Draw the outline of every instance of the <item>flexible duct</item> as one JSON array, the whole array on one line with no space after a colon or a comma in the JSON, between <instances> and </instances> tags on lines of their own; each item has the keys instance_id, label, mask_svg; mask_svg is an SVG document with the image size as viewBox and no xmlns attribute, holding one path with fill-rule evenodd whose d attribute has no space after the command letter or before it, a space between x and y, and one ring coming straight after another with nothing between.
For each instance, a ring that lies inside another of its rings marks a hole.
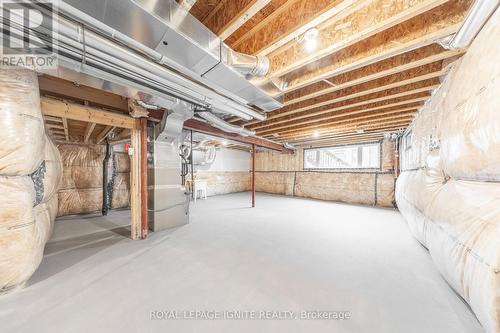
<instances>
[{"instance_id":1,"label":"flexible duct","mask_svg":"<svg viewBox=\"0 0 500 333\"><path fill-rule=\"evenodd\" d=\"M242 74L247 76L247 78L264 76L268 73L270 64L268 58L264 56L256 56L237 52L226 46L223 48L226 52L226 63L231 66L235 69Z\"/></svg>"},{"instance_id":2,"label":"flexible duct","mask_svg":"<svg viewBox=\"0 0 500 333\"><path fill-rule=\"evenodd\" d=\"M251 136L255 135L255 132L241 127L232 125L224 121L218 117L214 115L209 112L199 112L198 115L209 122L212 125L222 130L227 132L234 133L244 136Z\"/></svg>"},{"instance_id":3,"label":"flexible duct","mask_svg":"<svg viewBox=\"0 0 500 333\"><path fill-rule=\"evenodd\" d=\"M193 164L196 165L210 165L215 161L216 155L216 150L215 146L206 146L204 147L199 147L198 149L194 149L192 152L193 160Z\"/></svg>"}]
</instances>

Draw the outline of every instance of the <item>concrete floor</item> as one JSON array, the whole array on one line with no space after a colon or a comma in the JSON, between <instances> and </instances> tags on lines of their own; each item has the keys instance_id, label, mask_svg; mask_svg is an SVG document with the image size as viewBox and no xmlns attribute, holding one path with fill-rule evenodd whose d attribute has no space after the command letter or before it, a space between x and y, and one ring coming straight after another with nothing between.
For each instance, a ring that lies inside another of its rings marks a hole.
<instances>
[{"instance_id":1,"label":"concrete floor","mask_svg":"<svg viewBox=\"0 0 500 333\"><path fill-rule=\"evenodd\" d=\"M401 216L394 210L382 209L260 194L257 198L257 209L247 208L250 198L248 192L199 200L192 208L192 221L189 225L170 231L155 233L145 241L131 241L124 223L128 223L129 211L114 212L108 217L87 217L57 220L53 238L47 246L44 260L26 289L0 298L0 332L253 332L412 332L467 333L482 332L477 320L460 298L448 287L433 265L427 252L409 233ZM176 310L253 311L254 316L261 317L260 311L293 311L296 315L306 310L349 311L352 318L344 320L150 320L151 311L172 311Z\"/></svg>"}]
</instances>

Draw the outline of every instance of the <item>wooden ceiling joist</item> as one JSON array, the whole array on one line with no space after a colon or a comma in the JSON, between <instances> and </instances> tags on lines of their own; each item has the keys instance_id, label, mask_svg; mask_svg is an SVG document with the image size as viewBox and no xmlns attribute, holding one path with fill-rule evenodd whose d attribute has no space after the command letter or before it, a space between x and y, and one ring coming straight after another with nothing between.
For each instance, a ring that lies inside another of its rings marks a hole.
<instances>
[{"instance_id":1,"label":"wooden ceiling joist","mask_svg":"<svg viewBox=\"0 0 500 333\"><path fill-rule=\"evenodd\" d=\"M333 10L333 12L335 7L341 6L345 8L343 4L346 1L340 0L317 0L313 1L307 0L290 0L286 1L282 1L280 6L269 15L246 31L237 40L229 40L229 45L238 51L249 54L256 54L290 34L323 14ZM348 0L349 4L352 1Z\"/></svg>"},{"instance_id":2,"label":"wooden ceiling joist","mask_svg":"<svg viewBox=\"0 0 500 333\"><path fill-rule=\"evenodd\" d=\"M302 129L302 130L291 133L282 134L275 140L281 141L285 141L294 138L309 136L311 133L316 131L320 133L333 131L334 129L343 128L355 128L370 123L374 123L382 125L388 124L392 121L403 119L412 119L416 113L417 109L412 109L414 110L409 110L390 114L374 115L370 117L343 120L343 121L334 122L322 124L321 126L316 126Z\"/></svg>"},{"instance_id":3,"label":"wooden ceiling joist","mask_svg":"<svg viewBox=\"0 0 500 333\"><path fill-rule=\"evenodd\" d=\"M258 130L258 134L261 135L269 133L276 133L298 127L300 128L308 124L326 121L335 118L336 114L333 112L347 110L357 112L364 112L375 111L397 106L401 106L425 101L431 95L427 93L419 93L386 101L371 103L359 107L342 107L337 109L333 109L326 113L325 115L306 118L305 116L303 120L294 121L293 119L286 124L269 125L268 127Z\"/></svg>"},{"instance_id":4,"label":"wooden ceiling joist","mask_svg":"<svg viewBox=\"0 0 500 333\"><path fill-rule=\"evenodd\" d=\"M387 111L377 111L368 113L364 113L356 117L346 118L345 116L342 118L336 118L335 120L319 121L321 122L312 123L295 127L291 127L283 131L278 131L272 133L277 134L279 138L285 138L289 136L299 135L304 132L309 131L325 128L341 123L345 123L359 121L367 119L377 119L375 118L389 119L398 115L411 113L415 114L419 107L413 106L412 107L402 108L393 108L393 110Z\"/></svg>"},{"instance_id":5,"label":"wooden ceiling joist","mask_svg":"<svg viewBox=\"0 0 500 333\"><path fill-rule=\"evenodd\" d=\"M117 127L107 125L97 136L96 139L96 144L101 144L116 128Z\"/></svg>"},{"instance_id":6,"label":"wooden ceiling joist","mask_svg":"<svg viewBox=\"0 0 500 333\"><path fill-rule=\"evenodd\" d=\"M310 138L296 141L290 144L298 145L302 145L306 144L322 142L324 143L331 142L348 141L360 139L373 139L383 137L386 132L385 130L377 130L375 131L370 131L363 133L354 133L329 137L312 139Z\"/></svg>"},{"instance_id":7,"label":"wooden ceiling joist","mask_svg":"<svg viewBox=\"0 0 500 333\"><path fill-rule=\"evenodd\" d=\"M376 93L386 92L389 95L400 93L405 91L417 89L423 86L439 84L439 77L446 73L444 70L440 70L428 73L424 69L423 75L415 77L410 77L407 75L397 75L372 81L356 86L337 91L324 95L297 103L288 105L275 112L271 113L267 120L276 119L288 115L310 110L311 112L320 107L354 99L359 97L368 96L374 99L378 99L381 95ZM248 126L259 123L256 120L245 124Z\"/></svg>"},{"instance_id":8,"label":"wooden ceiling joist","mask_svg":"<svg viewBox=\"0 0 500 333\"><path fill-rule=\"evenodd\" d=\"M121 96L97 89L77 84L73 82L45 75L43 75L38 78L40 90L43 95L49 95L55 97L59 97L81 101L86 101L96 106L122 111L128 114L128 108L127 99Z\"/></svg>"},{"instance_id":9,"label":"wooden ceiling joist","mask_svg":"<svg viewBox=\"0 0 500 333\"><path fill-rule=\"evenodd\" d=\"M69 131L68 122L66 118L62 118L64 131L65 135L65 140L68 141L69 141Z\"/></svg>"},{"instance_id":10,"label":"wooden ceiling joist","mask_svg":"<svg viewBox=\"0 0 500 333\"><path fill-rule=\"evenodd\" d=\"M315 62L309 63L301 69L297 70L280 77L289 84L285 92L297 89L333 76L365 66L414 49L428 45L457 31L461 25L472 0L452 0L443 5L400 24L340 50Z\"/></svg>"},{"instance_id":11,"label":"wooden ceiling joist","mask_svg":"<svg viewBox=\"0 0 500 333\"><path fill-rule=\"evenodd\" d=\"M96 123L92 123L90 121L87 125L84 136L84 140L83 141L84 143L88 143L89 140L96 125Z\"/></svg>"},{"instance_id":12,"label":"wooden ceiling joist","mask_svg":"<svg viewBox=\"0 0 500 333\"><path fill-rule=\"evenodd\" d=\"M434 72L428 72L426 71L421 75L413 77L404 75L405 73L396 74L390 77L380 79L372 81L356 86L316 97L305 101L287 105L281 110L293 110L299 112L341 101L362 96L380 92L385 90L407 86L418 82L441 77L447 72L444 70L439 70Z\"/></svg>"},{"instance_id":13,"label":"wooden ceiling joist","mask_svg":"<svg viewBox=\"0 0 500 333\"><path fill-rule=\"evenodd\" d=\"M411 121L411 118L402 118L392 121L388 122L384 124L379 124L377 123L361 125L349 127L338 128L331 131L323 133L323 138L341 137L345 135L348 136L361 135L369 132L373 130L381 131L385 132L389 131L398 131L399 129L406 128ZM295 140L292 138L284 141L292 144L298 142L310 140L320 141L322 137L314 137L313 135L309 135L298 138ZM361 129L365 132L357 134L359 133L355 132Z\"/></svg>"},{"instance_id":14,"label":"wooden ceiling joist","mask_svg":"<svg viewBox=\"0 0 500 333\"><path fill-rule=\"evenodd\" d=\"M224 15L229 18L224 21L228 21L215 32L222 40L224 40L229 37L232 33L240 28L244 24L252 17L263 8L268 5L271 0L253 0L249 1L230 1L233 7L237 5L239 9L241 7L240 11L235 15L230 16L225 10Z\"/></svg>"},{"instance_id":15,"label":"wooden ceiling joist","mask_svg":"<svg viewBox=\"0 0 500 333\"><path fill-rule=\"evenodd\" d=\"M45 121L49 121L58 123L62 123L62 119L61 118L49 116L45 115L44 118Z\"/></svg>"},{"instance_id":16,"label":"wooden ceiling joist","mask_svg":"<svg viewBox=\"0 0 500 333\"><path fill-rule=\"evenodd\" d=\"M295 103L363 83L403 72L414 71L418 72L422 69L437 66L443 67L443 60L455 58L463 54L464 50L446 50L437 44L433 44L398 55L367 66L326 79L297 90L286 93L284 97L286 105Z\"/></svg>"},{"instance_id":17,"label":"wooden ceiling joist","mask_svg":"<svg viewBox=\"0 0 500 333\"><path fill-rule=\"evenodd\" d=\"M421 83L410 85L409 89L403 89L407 87L394 88L385 91L351 99L346 101L338 102L311 109L304 111L294 111L294 110L282 113L278 115L269 117L269 120L253 125L247 127L255 130L292 121L331 113L331 112L358 106L367 105L373 103L395 99L401 97L414 98L418 98L429 95L429 92L439 87L439 84L432 80L426 80ZM416 96L412 96L420 93L424 93L424 95Z\"/></svg>"},{"instance_id":18,"label":"wooden ceiling joist","mask_svg":"<svg viewBox=\"0 0 500 333\"><path fill-rule=\"evenodd\" d=\"M303 42L303 34L308 30L314 28L320 29L324 25L331 24L331 22L338 20L358 10L371 1L372 0L355 1L351 0L349 1L343 1L336 6L329 8L304 24L297 28L285 34L277 40L263 48L259 50L256 54L261 56L269 54L277 50L281 52L286 48L292 47L294 44Z\"/></svg>"},{"instance_id":19,"label":"wooden ceiling joist","mask_svg":"<svg viewBox=\"0 0 500 333\"><path fill-rule=\"evenodd\" d=\"M365 6L340 20L330 23L332 24L321 29L317 40L317 47L315 52L309 52L301 43L294 41L292 47L289 47L282 51L279 50L270 55L270 72L269 77L279 77L291 72L307 64L322 58L348 46L352 45L373 35L410 19L444 3L449 0L392 0L389 6L387 0L375 0L367 2Z\"/></svg>"}]
</instances>

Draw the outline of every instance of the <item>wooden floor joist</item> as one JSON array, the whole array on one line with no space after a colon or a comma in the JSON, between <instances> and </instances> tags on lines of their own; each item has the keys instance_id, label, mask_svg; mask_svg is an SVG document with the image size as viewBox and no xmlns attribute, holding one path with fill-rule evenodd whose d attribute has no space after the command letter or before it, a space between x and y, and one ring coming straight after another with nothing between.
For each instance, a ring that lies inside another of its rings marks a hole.
<instances>
[{"instance_id":1,"label":"wooden floor joist","mask_svg":"<svg viewBox=\"0 0 500 333\"><path fill-rule=\"evenodd\" d=\"M96 123L90 122L87 125L85 132L84 139L83 141L85 144L88 143L88 142L93 131L96 125Z\"/></svg>"},{"instance_id":2,"label":"wooden floor joist","mask_svg":"<svg viewBox=\"0 0 500 333\"><path fill-rule=\"evenodd\" d=\"M317 0L313 1L307 0L289 0L280 2L281 5L259 22L258 22L249 29L236 40L232 39L228 40L230 46L241 52L249 54L256 54L264 50L287 36L306 24L323 14L333 11L335 7L340 6L344 7L343 3L351 0Z\"/></svg>"},{"instance_id":3,"label":"wooden floor joist","mask_svg":"<svg viewBox=\"0 0 500 333\"><path fill-rule=\"evenodd\" d=\"M389 101L396 103L402 101L397 98L401 98L404 100L411 100L422 97L429 96L431 91L438 87L438 84L433 84L429 85L424 85L415 89L385 93L377 93L372 96L357 98L347 101L329 104L321 107L305 111L297 112L291 111L283 114L279 117L274 117L270 120L249 126L247 127L253 130L262 131L263 128L269 128L286 123L290 126L299 120L309 118L313 116L327 115L334 111L338 111L353 107L367 105L378 102Z\"/></svg>"},{"instance_id":4,"label":"wooden floor joist","mask_svg":"<svg viewBox=\"0 0 500 333\"><path fill-rule=\"evenodd\" d=\"M418 72L420 69L432 64L434 66L437 62L443 67L442 61L446 59L453 59L463 54L464 50L446 50L437 44L432 44L427 46L398 55L352 71L337 75L297 90L288 92L284 95L285 105L299 102L325 94L384 77L411 70ZM325 80L329 82L329 84L325 83Z\"/></svg>"},{"instance_id":5,"label":"wooden floor joist","mask_svg":"<svg viewBox=\"0 0 500 333\"><path fill-rule=\"evenodd\" d=\"M402 108L398 107L393 107L373 112L357 112L361 115L353 118L352 114L348 117L341 114L337 115L332 115L329 119L307 124L294 127L292 126L284 130L275 132L272 134L278 134L280 138L286 137L286 136L299 134L303 132L320 128L327 126L333 125L342 122L354 122L358 120L368 119L377 116L388 116L402 113L407 112L411 112L415 113L422 104L420 103L414 103L417 105L410 105L412 106Z\"/></svg>"},{"instance_id":6,"label":"wooden floor joist","mask_svg":"<svg viewBox=\"0 0 500 333\"><path fill-rule=\"evenodd\" d=\"M389 6L386 0L373 0L363 7L340 20L334 22L320 30L317 42L317 47L315 52L310 52L300 43L295 41L293 46L287 48L283 51L273 52L270 56L270 70L269 77L279 77L298 69L309 63L316 61L341 49L354 44L384 30L397 25L407 20L423 13L448 1L449 0L393 0Z\"/></svg>"},{"instance_id":7,"label":"wooden floor joist","mask_svg":"<svg viewBox=\"0 0 500 333\"><path fill-rule=\"evenodd\" d=\"M353 70L414 49L428 45L455 32L459 29L472 0L454 0L405 22L376 34L366 39L338 51L315 62L310 63L305 67L280 77L289 84L285 92L294 90L344 72Z\"/></svg>"},{"instance_id":8,"label":"wooden floor joist","mask_svg":"<svg viewBox=\"0 0 500 333\"><path fill-rule=\"evenodd\" d=\"M305 111L313 111L320 107L364 96L370 96L374 98L380 97L375 94L389 90L394 93L399 93L406 89L412 90L425 82L434 82L434 84L439 84L438 78L447 72L436 67L432 67L428 70L424 69L418 72L419 76L408 78L408 74L404 75L397 74L389 77L367 82L363 84L349 88L347 88L313 98L297 103L287 105L280 109L269 114L266 121L279 118L287 115L299 113ZM261 123L258 121L252 121L244 124L251 128L258 128L251 125Z\"/></svg>"},{"instance_id":9,"label":"wooden floor joist","mask_svg":"<svg viewBox=\"0 0 500 333\"><path fill-rule=\"evenodd\" d=\"M399 122L397 121L390 124L383 125L369 126L364 126L364 133L356 133L357 128L352 128L344 130L338 130L335 132L327 133L323 138L319 137L315 137L311 136L302 138L297 140L292 140L286 141L292 144L305 143L309 142L312 143L325 142L342 139L351 139L355 137L363 138L372 134L370 133L376 132L381 135L387 133L391 133L398 132L402 129L406 128L410 122L410 120L403 120Z\"/></svg>"},{"instance_id":10,"label":"wooden floor joist","mask_svg":"<svg viewBox=\"0 0 500 333\"><path fill-rule=\"evenodd\" d=\"M305 130L299 133L283 135L276 139L278 141L287 141L292 139L299 138L307 137L311 135L315 132L322 133L331 133L336 131L340 129L357 129L366 125L371 124L383 125L388 124L395 121L399 121L402 119L412 119L417 111L415 110L408 110L410 111L403 112L396 114L377 116L371 118L365 119L360 119L356 121L349 121L339 122L331 124L326 124L320 127Z\"/></svg>"}]
</instances>

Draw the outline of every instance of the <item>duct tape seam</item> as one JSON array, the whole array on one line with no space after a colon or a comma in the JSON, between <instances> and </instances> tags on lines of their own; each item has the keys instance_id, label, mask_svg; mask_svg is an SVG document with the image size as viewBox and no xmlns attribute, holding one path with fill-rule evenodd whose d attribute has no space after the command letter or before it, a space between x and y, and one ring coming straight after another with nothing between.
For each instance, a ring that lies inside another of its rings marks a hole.
<instances>
[{"instance_id":1,"label":"duct tape seam","mask_svg":"<svg viewBox=\"0 0 500 333\"><path fill-rule=\"evenodd\" d=\"M35 190L35 201L33 207L34 207L41 203L43 199L44 195L44 185L43 181L45 177L46 169L46 164L44 159L40 165L38 169L30 175L31 178L33 182Z\"/></svg>"}]
</instances>

